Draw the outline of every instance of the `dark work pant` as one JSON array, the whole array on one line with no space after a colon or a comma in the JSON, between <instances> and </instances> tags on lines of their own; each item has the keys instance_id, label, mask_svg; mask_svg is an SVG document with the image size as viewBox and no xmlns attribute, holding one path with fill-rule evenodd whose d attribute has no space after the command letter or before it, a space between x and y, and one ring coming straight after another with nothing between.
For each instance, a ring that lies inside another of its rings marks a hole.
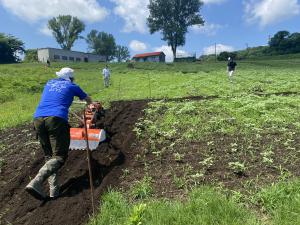
<instances>
[{"instance_id":1,"label":"dark work pant","mask_svg":"<svg viewBox=\"0 0 300 225\"><path fill-rule=\"evenodd\" d=\"M70 142L70 134L68 122L61 118L57 117L49 116L51 117L41 117L34 119L34 125L41 145L46 159L47 160L51 158L56 158L63 162L67 159Z\"/></svg>"}]
</instances>

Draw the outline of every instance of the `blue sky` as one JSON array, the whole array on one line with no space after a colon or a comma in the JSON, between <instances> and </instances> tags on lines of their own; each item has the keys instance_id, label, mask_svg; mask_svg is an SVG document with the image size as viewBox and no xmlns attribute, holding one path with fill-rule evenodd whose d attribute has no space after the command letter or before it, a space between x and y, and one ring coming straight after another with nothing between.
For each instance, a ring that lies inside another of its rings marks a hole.
<instances>
[{"instance_id":1,"label":"blue sky","mask_svg":"<svg viewBox=\"0 0 300 225\"><path fill-rule=\"evenodd\" d=\"M99 31L104 31L113 34L116 40L117 44L124 45L128 47L132 55L139 53L163 50L167 54L169 62L171 59L171 51L165 42L161 40L161 35L157 33L153 35L149 34L146 24L146 19L149 14L147 7L149 0L32 0L0 0L0 32L13 35L24 41L26 48L59 47L46 26L48 20L60 14L69 14L78 17L85 22L86 28L82 35L85 36L90 30L95 29ZM197 56L214 52L214 46L216 42L218 52L226 50L229 51L243 49L248 45L250 47L267 44L269 35L273 35L280 30L287 30L291 32L300 32L300 2L297 0L202 0L204 4L200 12L206 22L204 26L200 27L196 26L190 28L186 38L186 45L179 47L178 54L197 53ZM72 49L79 51L87 51L87 45L84 40L77 40Z\"/></svg>"}]
</instances>

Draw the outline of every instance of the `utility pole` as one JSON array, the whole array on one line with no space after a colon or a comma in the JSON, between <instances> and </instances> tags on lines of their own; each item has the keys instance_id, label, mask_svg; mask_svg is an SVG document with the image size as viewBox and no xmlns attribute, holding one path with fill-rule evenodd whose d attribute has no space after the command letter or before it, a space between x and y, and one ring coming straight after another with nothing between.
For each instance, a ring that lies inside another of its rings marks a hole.
<instances>
[{"instance_id":1,"label":"utility pole","mask_svg":"<svg viewBox=\"0 0 300 225\"><path fill-rule=\"evenodd\" d=\"M217 44L215 42L215 61L217 61Z\"/></svg>"}]
</instances>

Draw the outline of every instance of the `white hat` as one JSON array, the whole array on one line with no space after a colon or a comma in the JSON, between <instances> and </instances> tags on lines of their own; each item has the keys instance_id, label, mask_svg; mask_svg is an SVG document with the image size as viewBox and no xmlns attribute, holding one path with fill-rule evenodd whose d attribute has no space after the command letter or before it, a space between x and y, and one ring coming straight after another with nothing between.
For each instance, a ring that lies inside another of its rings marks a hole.
<instances>
[{"instance_id":1,"label":"white hat","mask_svg":"<svg viewBox=\"0 0 300 225\"><path fill-rule=\"evenodd\" d=\"M228 57L228 61L232 60L231 59L231 57Z\"/></svg>"},{"instance_id":2,"label":"white hat","mask_svg":"<svg viewBox=\"0 0 300 225\"><path fill-rule=\"evenodd\" d=\"M74 78L74 70L70 68L64 67L66 68L62 68L59 72L56 72L56 75L60 78L67 80L70 80L70 78Z\"/></svg>"}]
</instances>

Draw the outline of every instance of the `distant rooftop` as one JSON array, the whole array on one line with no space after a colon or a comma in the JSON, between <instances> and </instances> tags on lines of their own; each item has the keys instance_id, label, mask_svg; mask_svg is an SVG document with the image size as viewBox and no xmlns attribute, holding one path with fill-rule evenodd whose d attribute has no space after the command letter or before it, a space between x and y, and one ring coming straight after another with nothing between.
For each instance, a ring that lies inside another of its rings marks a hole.
<instances>
[{"instance_id":1,"label":"distant rooftop","mask_svg":"<svg viewBox=\"0 0 300 225\"><path fill-rule=\"evenodd\" d=\"M135 58L142 58L152 56L158 56L165 53L161 52L151 52L149 53L137 54L132 57Z\"/></svg>"}]
</instances>

